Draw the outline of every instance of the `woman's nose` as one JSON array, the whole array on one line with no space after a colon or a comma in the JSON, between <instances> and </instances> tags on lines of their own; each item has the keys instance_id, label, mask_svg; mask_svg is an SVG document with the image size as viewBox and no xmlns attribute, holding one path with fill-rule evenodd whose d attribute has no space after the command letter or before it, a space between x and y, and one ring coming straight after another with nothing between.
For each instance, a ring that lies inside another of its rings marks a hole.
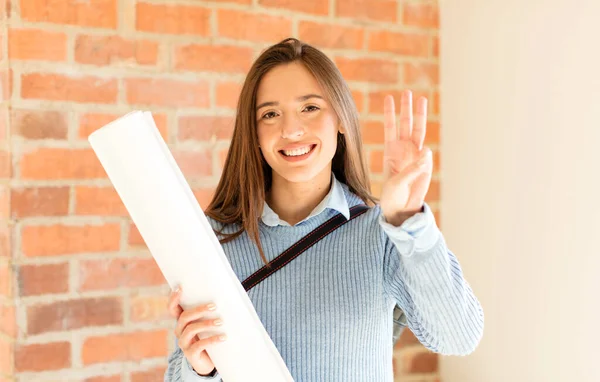
<instances>
[{"instance_id":1,"label":"woman's nose","mask_svg":"<svg viewBox=\"0 0 600 382\"><path fill-rule=\"evenodd\" d=\"M281 134L284 139L296 138L300 137L304 135L305 131L304 127L301 121L296 118L287 116L289 117L284 118L282 125L282 129Z\"/></svg>"}]
</instances>

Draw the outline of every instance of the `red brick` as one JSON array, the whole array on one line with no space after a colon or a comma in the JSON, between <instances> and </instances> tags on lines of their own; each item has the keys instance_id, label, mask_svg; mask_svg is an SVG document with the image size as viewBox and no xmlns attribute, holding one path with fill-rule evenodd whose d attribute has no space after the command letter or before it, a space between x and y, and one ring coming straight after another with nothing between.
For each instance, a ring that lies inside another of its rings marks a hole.
<instances>
[{"instance_id":1,"label":"red brick","mask_svg":"<svg viewBox=\"0 0 600 382\"><path fill-rule=\"evenodd\" d=\"M205 71L240 73L245 73L249 70L252 63L253 51L251 48L219 45L202 45L192 44L177 47L174 53L175 69L180 70Z\"/></svg>"},{"instance_id":2,"label":"red brick","mask_svg":"<svg viewBox=\"0 0 600 382\"><path fill-rule=\"evenodd\" d=\"M369 157L370 169L371 173L382 173L383 171L383 151L379 150L375 150L377 151L371 151Z\"/></svg>"},{"instance_id":3,"label":"red brick","mask_svg":"<svg viewBox=\"0 0 600 382\"><path fill-rule=\"evenodd\" d=\"M86 382L122 382L121 375L114 375L112 376L102 376L87 378L83 381Z\"/></svg>"},{"instance_id":4,"label":"red brick","mask_svg":"<svg viewBox=\"0 0 600 382\"><path fill-rule=\"evenodd\" d=\"M10 186L7 184L2 184L0 187L0 219L5 221L9 220L11 207L10 196Z\"/></svg>"},{"instance_id":5,"label":"red brick","mask_svg":"<svg viewBox=\"0 0 600 382\"><path fill-rule=\"evenodd\" d=\"M197 201L202 209L203 210L205 210L214 196L215 190L210 188L200 188L198 189L194 189L193 191Z\"/></svg>"},{"instance_id":6,"label":"red brick","mask_svg":"<svg viewBox=\"0 0 600 382\"><path fill-rule=\"evenodd\" d=\"M95 36L81 35L77 37L75 44L75 61L83 64L104 65L109 65L122 62L143 65L156 65L158 58L158 43L154 41L125 39L119 36Z\"/></svg>"},{"instance_id":7,"label":"red brick","mask_svg":"<svg viewBox=\"0 0 600 382\"><path fill-rule=\"evenodd\" d=\"M440 154L439 150L433 150L433 171L434 173L439 171L440 169L440 165L441 161Z\"/></svg>"},{"instance_id":8,"label":"red brick","mask_svg":"<svg viewBox=\"0 0 600 382\"><path fill-rule=\"evenodd\" d=\"M13 188L11 194L11 217L18 218L36 216L54 216L67 215L69 207L69 187L29 187L25 188Z\"/></svg>"},{"instance_id":9,"label":"red brick","mask_svg":"<svg viewBox=\"0 0 600 382\"><path fill-rule=\"evenodd\" d=\"M11 111L11 123L14 129L13 133L27 139L33 140L46 139L54 139L63 140L67 139L68 126L67 121L67 113L53 110L35 110L17 109Z\"/></svg>"},{"instance_id":10,"label":"red brick","mask_svg":"<svg viewBox=\"0 0 600 382\"><path fill-rule=\"evenodd\" d=\"M220 150L218 154L219 158L219 168L222 169L223 169L227 158L228 152L229 151L228 148L226 148L221 150ZM208 203L207 204L208 206Z\"/></svg>"},{"instance_id":11,"label":"red brick","mask_svg":"<svg viewBox=\"0 0 600 382\"><path fill-rule=\"evenodd\" d=\"M233 109L237 108L237 104L240 93L242 88L241 84L234 82L217 82L216 87L216 106L219 107L229 108Z\"/></svg>"},{"instance_id":12,"label":"red brick","mask_svg":"<svg viewBox=\"0 0 600 382\"><path fill-rule=\"evenodd\" d=\"M14 362L13 361L14 352L13 348L13 344L10 340L6 338L0 337L0 375L4 374L5 375L12 375L13 373ZM6 382L12 382L12 380Z\"/></svg>"},{"instance_id":13,"label":"red brick","mask_svg":"<svg viewBox=\"0 0 600 382\"><path fill-rule=\"evenodd\" d=\"M84 365L99 363L118 361L139 361L146 358L159 357L165 357L168 355L167 340L167 330L151 331L109 335L100 337L89 337L84 341L82 351L82 359Z\"/></svg>"},{"instance_id":14,"label":"red brick","mask_svg":"<svg viewBox=\"0 0 600 382\"><path fill-rule=\"evenodd\" d=\"M392 61L380 59L361 58L353 59L342 57L338 57L335 61L344 78L351 81L363 81L379 83L396 83L398 80L398 64Z\"/></svg>"},{"instance_id":15,"label":"red brick","mask_svg":"<svg viewBox=\"0 0 600 382\"><path fill-rule=\"evenodd\" d=\"M108 28L115 29L117 26L117 0L89 0L85 1L69 0L58 1L48 0L21 0L21 18L26 21L37 22L47 22L61 24L65 24L89 27Z\"/></svg>"},{"instance_id":16,"label":"red brick","mask_svg":"<svg viewBox=\"0 0 600 382\"><path fill-rule=\"evenodd\" d=\"M0 333L12 338L16 337L17 332L16 317L16 311L14 305L0 304Z\"/></svg>"},{"instance_id":17,"label":"red brick","mask_svg":"<svg viewBox=\"0 0 600 382\"><path fill-rule=\"evenodd\" d=\"M407 374L428 373L433 373L438 371L438 355L434 353L424 351L417 353L408 353L404 354L402 362L404 366L402 371Z\"/></svg>"},{"instance_id":18,"label":"red brick","mask_svg":"<svg viewBox=\"0 0 600 382\"><path fill-rule=\"evenodd\" d=\"M8 50L10 59L23 60L36 60L59 61L65 61L67 57L67 37L65 33L59 32L52 32L36 29L17 29L9 28L9 39Z\"/></svg>"},{"instance_id":19,"label":"red brick","mask_svg":"<svg viewBox=\"0 0 600 382\"><path fill-rule=\"evenodd\" d=\"M219 9L217 14L218 20L218 35L220 36L243 40L272 43L274 41L278 41L292 35L292 21L288 18L264 14L244 12L243 11Z\"/></svg>"},{"instance_id":20,"label":"red brick","mask_svg":"<svg viewBox=\"0 0 600 382\"><path fill-rule=\"evenodd\" d=\"M377 121L361 121L361 131L362 139L363 143L368 144L384 144L384 137L383 122Z\"/></svg>"},{"instance_id":21,"label":"red brick","mask_svg":"<svg viewBox=\"0 0 600 382\"><path fill-rule=\"evenodd\" d=\"M9 139L8 134L8 128L9 112L8 108L6 104L0 106L0 143L7 141ZM3 90L1 89L0 89L1 92ZM0 98L2 98L1 95Z\"/></svg>"},{"instance_id":22,"label":"red brick","mask_svg":"<svg viewBox=\"0 0 600 382\"><path fill-rule=\"evenodd\" d=\"M364 30L362 29L349 27L336 24L326 23L321 23L309 21L300 21L299 26L299 38L303 41L321 48L328 48L351 49L359 50L363 47L364 35Z\"/></svg>"},{"instance_id":23,"label":"red brick","mask_svg":"<svg viewBox=\"0 0 600 382\"><path fill-rule=\"evenodd\" d=\"M306 13L318 15L328 15L329 9L329 4L330 0L305 0L301 1L293 0L258 0L260 6L271 7L278 9L284 9L293 11Z\"/></svg>"},{"instance_id":24,"label":"red brick","mask_svg":"<svg viewBox=\"0 0 600 382\"><path fill-rule=\"evenodd\" d=\"M429 107L431 111L432 115L439 116L440 114L440 95L439 91L435 91L434 90L431 104Z\"/></svg>"},{"instance_id":25,"label":"red brick","mask_svg":"<svg viewBox=\"0 0 600 382\"><path fill-rule=\"evenodd\" d=\"M22 230L22 249L23 255L28 257L39 256L49 256L96 252L117 251L120 246L120 224L116 223L110 223L102 225L94 225L74 226L61 224L44 226L25 226Z\"/></svg>"},{"instance_id":26,"label":"red brick","mask_svg":"<svg viewBox=\"0 0 600 382\"><path fill-rule=\"evenodd\" d=\"M352 91L352 96L356 105L358 112L361 113L364 111L364 94L362 91L356 90L357 91Z\"/></svg>"},{"instance_id":27,"label":"red brick","mask_svg":"<svg viewBox=\"0 0 600 382\"><path fill-rule=\"evenodd\" d=\"M88 327L92 327L112 325L119 325L123 323L123 314L122 301L120 297L102 297L98 298L88 298L54 302L49 304L29 306L27 309L27 332L31 335L49 332L66 331Z\"/></svg>"},{"instance_id":28,"label":"red brick","mask_svg":"<svg viewBox=\"0 0 600 382\"><path fill-rule=\"evenodd\" d=\"M254 0L212 0L212 2L221 3L225 4L230 3L244 4L248 5L252 4L252 1Z\"/></svg>"},{"instance_id":29,"label":"red brick","mask_svg":"<svg viewBox=\"0 0 600 382\"><path fill-rule=\"evenodd\" d=\"M82 261L80 272L80 290L84 291L93 290L113 289L125 287L129 288L134 287L151 286L164 285L165 279L153 258L114 258L116 259Z\"/></svg>"},{"instance_id":30,"label":"red brick","mask_svg":"<svg viewBox=\"0 0 600 382\"><path fill-rule=\"evenodd\" d=\"M86 103L103 103L112 104L116 103L118 87L116 79L90 76L70 76L59 74L41 73L21 74L21 94L23 99L34 99L68 101Z\"/></svg>"},{"instance_id":31,"label":"red brick","mask_svg":"<svg viewBox=\"0 0 600 382\"><path fill-rule=\"evenodd\" d=\"M425 144L428 145L432 144L436 144L436 145L440 143L440 125L438 122L430 121L427 124L426 131Z\"/></svg>"},{"instance_id":32,"label":"red brick","mask_svg":"<svg viewBox=\"0 0 600 382\"><path fill-rule=\"evenodd\" d=\"M417 64L409 63L405 63L404 68L404 83L407 85L414 85L424 87L431 87L439 85L439 68L437 63L421 63Z\"/></svg>"},{"instance_id":33,"label":"red brick","mask_svg":"<svg viewBox=\"0 0 600 382\"><path fill-rule=\"evenodd\" d=\"M181 116L178 121L178 140L183 141L187 140L210 141L213 135L218 139L223 140L230 140L233 133L234 123L234 117L220 116Z\"/></svg>"},{"instance_id":34,"label":"red brick","mask_svg":"<svg viewBox=\"0 0 600 382\"><path fill-rule=\"evenodd\" d=\"M2 101L9 100L12 96L12 90L13 82L12 78L13 74L11 69L5 70L0 70L0 102Z\"/></svg>"},{"instance_id":35,"label":"red brick","mask_svg":"<svg viewBox=\"0 0 600 382\"><path fill-rule=\"evenodd\" d=\"M423 57L427 57L430 55L431 43L431 37L426 34L403 33L384 31L374 31L369 34L368 43L368 49L374 51L389 52L408 56Z\"/></svg>"},{"instance_id":36,"label":"red brick","mask_svg":"<svg viewBox=\"0 0 600 382\"><path fill-rule=\"evenodd\" d=\"M12 175L12 166L11 162L12 158L11 153L5 150L0 150L0 179L7 179L11 177Z\"/></svg>"},{"instance_id":37,"label":"red brick","mask_svg":"<svg viewBox=\"0 0 600 382\"><path fill-rule=\"evenodd\" d=\"M401 335L396 344L396 348L400 348L406 346L415 345L420 343L419 341L414 335L411 330L405 328Z\"/></svg>"},{"instance_id":38,"label":"red brick","mask_svg":"<svg viewBox=\"0 0 600 382\"><path fill-rule=\"evenodd\" d=\"M88 179L107 178L106 174L97 157L93 150L89 149L38 148L40 149L29 152L23 154L20 160L20 171L21 179L31 179L35 180L52 179Z\"/></svg>"},{"instance_id":39,"label":"red brick","mask_svg":"<svg viewBox=\"0 0 600 382\"><path fill-rule=\"evenodd\" d=\"M23 345L18 345L15 350L15 368L17 372L36 371L46 371L63 369L71 367L71 346L69 342L55 342L51 343Z\"/></svg>"},{"instance_id":40,"label":"red brick","mask_svg":"<svg viewBox=\"0 0 600 382\"><path fill-rule=\"evenodd\" d=\"M438 36L434 36L432 40L432 55L435 57L439 57L439 38Z\"/></svg>"},{"instance_id":41,"label":"red brick","mask_svg":"<svg viewBox=\"0 0 600 382\"><path fill-rule=\"evenodd\" d=\"M11 234L11 230L7 224L0 224L0 258L5 258L12 257Z\"/></svg>"},{"instance_id":42,"label":"red brick","mask_svg":"<svg viewBox=\"0 0 600 382\"><path fill-rule=\"evenodd\" d=\"M75 189L75 213L79 215L115 216L130 216L116 191L113 187L76 186Z\"/></svg>"},{"instance_id":43,"label":"red brick","mask_svg":"<svg viewBox=\"0 0 600 382\"><path fill-rule=\"evenodd\" d=\"M200 107L205 108L209 106L209 85L207 81L186 82L177 80L148 78L139 78L135 79L125 79L125 85L128 104L149 105L179 107Z\"/></svg>"},{"instance_id":44,"label":"red brick","mask_svg":"<svg viewBox=\"0 0 600 382\"><path fill-rule=\"evenodd\" d=\"M397 21L397 1L393 0L379 0L375 1L371 0L343 0L337 2L336 16L349 17L357 19L366 20L393 22Z\"/></svg>"},{"instance_id":45,"label":"red brick","mask_svg":"<svg viewBox=\"0 0 600 382\"><path fill-rule=\"evenodd\" d=\"M87 140L90 134L91 134L98 129L114 121L122 116L117 114L87 113L80 116L79 131L79 138ZM154 120L161 135L165 141L168 141L168 130L167 117L165 114L152 112L152 115Z\"/></svg>"},{"instance_id":46,"label":"red brick","mask_svg":"<svg viewBox=\"0 0 600 382\"><path fill-rule=\"evenodd\" d=\"M165 5L142 3L136 3L136 30L165 34L181 34L207 36L210 34L210 15L211 11L208 9L194 6L174 5Z\"/></svg>"},{"instance_id":47,"label":"red brick","mask_svg":"<svg viewBox=\"0 0 600 382\"><path fill-rule=\"evenodd\" d=\"M58 264L22 265L18 268L18 283L20 296L27 296L68 292L69 286L69 263L60 263Z\"/></svg>"},{"instance_id":48,"label":"red brick","mask_svg":"<svg viewBox=\"0 0 600 382\"><path fill-rule=\"evenodd\" d=\"M131 377L131 382L162 382L164 379L164 375L166 370L166 366L164 366L142 371L132 372Z\"/></svg>"},{"instance_id":49,"label":"red brick","mask_svg":"<svg viewBox=\"0 0 600 382\"><path fill-rule=\"evenodd\" d=\"M134 322L154 322L171 319L167 310L168 296L136 296L131 299L131 306L130 319Z\"/></svg>"},{"instance_id":50,"label":"red brick","mask_svg":"<svg viewBox=\"0 0 600 382\"><path fill-rule=\"evenodd\" d=\"M212 154L210 150L204 149L205 150L184 151L182 150L173 152L173 155L178 165L186 177L211 176L212 174Z\"/></svg>"},{"instance_id":51,"label":"red brick","mask_svg":"<svg viewBox=\"0 0 600 382\"><path fill-rule=\"evenodd\" d=\"M13 275L12 268L11 264L3 260L0 264L0 296L6 297L10 299L13 295L12 285Z\"/></svg>"},{"instance_id":52,"label":"red brick","mask_svg":"<svg viewBox=\"0 0 600 382\"><path fill-rule=\"evenodd\" d=\"M440 185L439 181L435 179L431 181L429 189L425 199L425 201L429 203L434 202L438 202L440 199Z\"/></svg>"},{"instance_id":53,"label":"red brick","mask_svg":"<svg viewBox=\"0 0 600 382\"><path fill-rule=\"evenodd\" d=\"M142 237L139 231L135 225L134 223L130 223L129 231L128 244L133 247L142 246L146 246L145 242Z\"/></svg>"},{"instance_id":54,"label":"red brick","mask_svg":"<svg viewBox=\"0 0 600 382\"><path fill-rule=\"evenodd\" d=\"M437 29L439 28L439 15L437 3L433 2L429 3L403 3L403 25L426 28Z\"/></svg>"}]
</instances>

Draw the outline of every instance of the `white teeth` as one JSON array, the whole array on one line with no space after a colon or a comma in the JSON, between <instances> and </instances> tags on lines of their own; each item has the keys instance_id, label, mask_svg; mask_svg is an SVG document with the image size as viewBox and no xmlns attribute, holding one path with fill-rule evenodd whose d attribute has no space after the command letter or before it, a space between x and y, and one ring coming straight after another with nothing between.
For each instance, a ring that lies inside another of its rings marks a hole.
<instances>
[{"instance_id":1,"label":"white teeth","mask_svg":"<svg viewBox=\"0 0 600 382\"><path fill-rule=\"evenodd\" d=\"M312 146L307 146L299 149L289 150L282 150L286 156L296 156L303 155L309 152L310 152Z\"/></svg>"}]
</instances>

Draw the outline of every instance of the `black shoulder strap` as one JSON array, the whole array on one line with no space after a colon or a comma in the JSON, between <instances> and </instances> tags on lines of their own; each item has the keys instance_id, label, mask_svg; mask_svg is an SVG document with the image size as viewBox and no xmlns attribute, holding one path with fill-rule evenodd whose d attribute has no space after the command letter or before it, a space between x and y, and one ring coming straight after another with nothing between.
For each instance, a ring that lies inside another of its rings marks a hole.
<instances>
[{"instance_id":1,"label":"black shoulder strap","mask_svg":"<svg viewBox=\"0 0 600 382\"><path fill-rule=\"evenodd\" d=\"M339 227L366 212L370 208L365 205L357 205L350 208L350 218L347 220L342 214L338 214L333 217L312 231L307 235L282 253L270 262L268 266L266 265L247 278L242 284L247 292L248 291L262 281L283 267L309 248Z\"/></svg>"}]
</instances>

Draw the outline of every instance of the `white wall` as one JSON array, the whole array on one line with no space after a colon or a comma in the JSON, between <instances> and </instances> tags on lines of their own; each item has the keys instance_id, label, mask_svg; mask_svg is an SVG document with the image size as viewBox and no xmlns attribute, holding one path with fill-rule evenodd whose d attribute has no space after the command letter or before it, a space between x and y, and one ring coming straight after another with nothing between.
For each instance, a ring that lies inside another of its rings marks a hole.
<instances>
[{"instance_id":1,"label":"white wall","mask_svg":"<svg viewBox=\"0 0 600 382\"><path fill-rule=\"evenodd\" d=\"M468 357L442 357L442 382L600 382L600 0L441 0L442 162L442 227L451 249L458 255L467 277L484 306L486 317L484 337L477 351Z\"/></svg>"}]
</instances>

